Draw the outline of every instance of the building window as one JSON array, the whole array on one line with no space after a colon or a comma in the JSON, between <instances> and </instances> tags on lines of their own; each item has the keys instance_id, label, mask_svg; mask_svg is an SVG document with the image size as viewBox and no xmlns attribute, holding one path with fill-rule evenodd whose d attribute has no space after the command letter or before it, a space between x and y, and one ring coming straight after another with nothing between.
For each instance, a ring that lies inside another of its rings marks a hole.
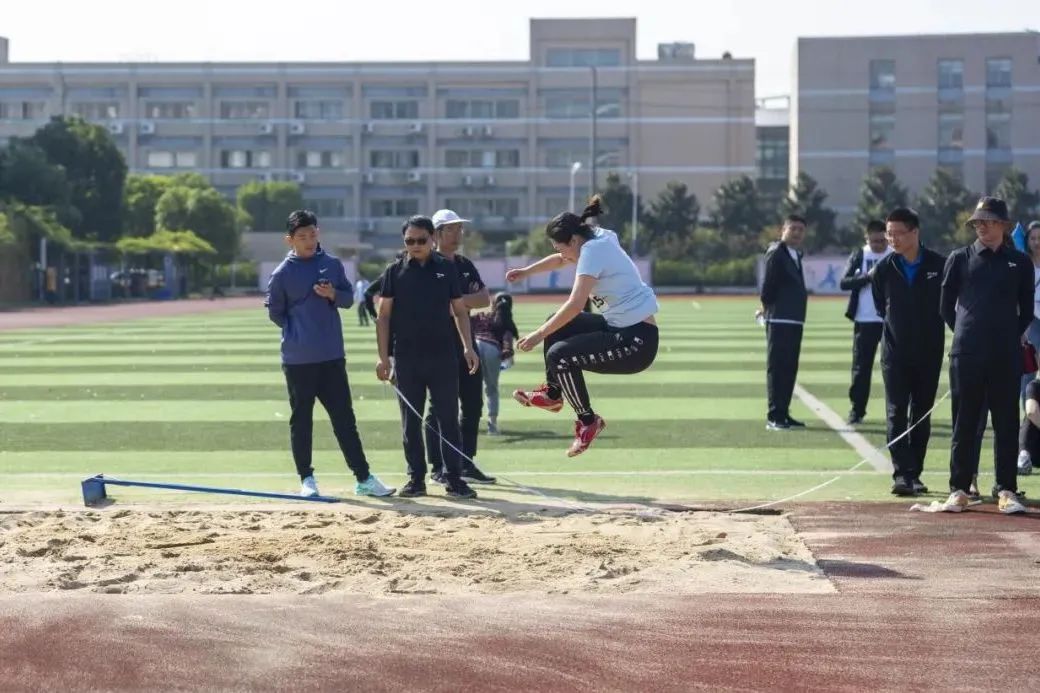
<instances>
[{"instance_id":1,"label":"building window","mask_svg":"<svg viewBox=\"0 0 1040 693\"><path fill-rule=\"evenodd\" d=\"M244 168L248 169L257 168L269 168L271 165L271 155L270 151L264 150L222 150L220 154L221 168L229 169Z\"/></svg>"},{"instance_id":2,"label":"building window","mask_svg":"<svg viewBox=\"0 0 1040 693\"><path fill-rule=\"evenodd\" d=\"M418 118L418 102L414 100L409 100L405 101L372 101L370 104L370 118L377 120L411 119L413 120Z\"/></svg>"},{"instance_id":3,"label":"building window","mask_svg":"<svg viewBox=\"0 0 1040 693\"><path fill-rule=\"evenodd\" d=\"M445 150L445 165L449 168L515 168L519 166L520 151L515 149L510 150Z\"/></svg>"},{"instance_id":4,"label":"building window","mask_svg":"<svg viewBox=\"0 0 1040 693\"><path fill-rule=\"evenodd\" d=\"M547 94L544 100L546 117L558 119L582 119L590 117L590 101L589 94L578 92ZM597 95L597 117L604 118L617 118L622 116L621 101L620 93L608 94Z\"/></svg>"},{"instance_id":5,"label":"building window","mask_svg":"<svg viewBox=\"0 0 1040 693\"><path fill-rule=\"evenodd\" d=\"M789 169L789 147L786 128L759 128L759 136L757 142L757 151L756 162L759 180L787 180Z\"/></svg>"},{"instance_id":6,"label":"building window","mask_svg":"<svg viewBox=\"0 0 1040 693\"><path fill-rule=\"evenodd\" d=\"M988 150L1011 150L1011 125L1010 118L1003 115L995 115L987 114L986 129L986 141Z\"/></svg>"},{"instance_id":7,"label":"building window","mask_svg":"<svg viewBox=\"0 0 1040 693\"><path fill-rule=\"evenodd\" d=\"M471 100L457 99L449 99L446 103L446 117L450 119L507 119L519 117L519 99L504 99L498 100L476 99Z\"/></svg>"},{"instance_id":8,"label":"building window","mask_svg":"<svg viewBox=\"0 0 1040 693\"><path fill-rule=\"evenodd\" d=\"M888 101L894 100L895 92L895 61L887 60L871 60L869 65L870 75L870 99Z\"/></svg>"},{"instance_id":9,"label":"building window","mask_svg":"<svg viewBox=\"0 0 1040 693\"><path fill-rule=\"evenodd\" d=\"M344 115L343 101L339 100L314 100L312 101L297 101L294 105L294 117L298 119L309 120L338 120L343 119Z\"/></svg>"},{"instance_id":10,"label":"building window","mask_svg":"<svg viewBox=\"0 0 1040 693\"><path fill-rule=\"evenodd\" d=\"M1012 65L1012 60L1005 58L1000 58L996 59L987 59L986 66L986 86L989 88L1009 88L1012 84L1012 77L1011 73Z\"/></svg>"},{"instance_id":11,"label":"building window","mask_svg":"<svg viewBox=\"0 0 1040 693\"><path fill-rule=\"evenodd\" d=\"M263 119L270 117L270 106L269 102L261 101L223 101L220 106L220 117L223 119Z\"/></svg>"},{"instance_id":12,"label":"building window","mask_svg":"<svg viewBox=\"0 0 1040 693\"><path fill-rule=\"evenodd\" d=\"M345 167L345 157L343 152L339 151L310 151L296 151L296 168L337 169Z\"/></svg>"},{"instance_id":13,"label":"building window","mask_svg":"<svg viewBox=\"0 0 1040 693\"><path fill-rule=\"evenodd\" d=\"M418 168L420 159L418 150L374 150L369 152L369 162L370 168L377 169L413 169Z\"/></svg>"},{"instance_id":14,"label":"building window","mask_svg":"<svg viewBox=\"0 0 1040 693\"><path fill-rule=\"evenodd\" d=\"M963 113L944 113L939 115L939 120L938 124L939 136L938 146L940 150L953 149L963 149L963 142L964 120Z\"/></svg>"},{"instance_id":15,"label":"building window","mask_svg":"<svg viewBox=\"0 0 1040 693\"><path fill-rule=\"evenodd\" d=\"M145 104L143 110L146 117L152 119L182 119L195 118L197 111L197 107L195 102L187 101L182 102L150 102Z\"/></svg>"},{"instance_id":16,"label":"building window","mask_svg":"<svg viewBox=\"0 0 1040 693\"><path fill-rule=\"evenodd\" d=\"M507 218L511 219L519 216L519 198L478 198L456 199L448 198L445 205L461 216L477 220L489 217Z\"/></svg>"},{"instance_id":17,"label":"building window","mask_svg":"<svg viewBox=\"0 0 1040 693\"><path fill-rule=\"evenodd\" d=\"M940 60L938 64L938 88L941 90L963 90L963 60Z\"/></svg>"},{"instance_id":18,"label":"building window","mask_svg":"<svg viewBox=\"0 0 1040 693\"><path fill-rule=\"evenodd\" d=\"M552 217L565 211L569 211L570 201L567 197L548 197L544 199L543 212L547 217Z\"/></svg>"},{"instance_id":19,"label":"building window","mask_svg":"<svg viewBox=\"0 0 1040 693\"><path fill-rule=\"evenodd\" d=\"M870 134L870 150L891 150L893 147L893 140L895 124L894 116L885 114L879 114L871 113L869 122Z\"/></svg>"},{"instance_id":20,"label":"building window","mask_svg":"<svg viewBox=\"0 0 1040 693\"><path fill-rule=\"evenodd\" d=\"M86 120L104 120L115 119L119 117L120 110L120 106L118 102L81 102L73 104L70 109L71 113L80 117Z\"/></svg>"},{"instance_id":21,"label":"building window","mask_svg":"<svg viewBox=\"0 0 1040 693\"><path fill-rule=\"evenodd\" d=\"M409 217L418 214L419 206L419 199L373 199L369 201L369 207L370 217L377 218L397 217L402 218Z\"/></svg>"},{"instance_id":22,"label":"building window","mask_svg":"<svg viewBox=\"0 0 1040 693\"><path fill-rule=\"evenodd\" d=\"M43 119L46 114L46 102L19 101L17 102L0 102L0 120L36 120Z\"/></svg>"},{"instance_id":23,"label":"building window","mask_svg":"<svg viewBox=\"0 0 1040 693\"><path fill-rule=\"evenodd\" d=\"M550 48L547 53L547 66L552 67L609 67L621 65L621 53L620 49L604 48Z\"/></svg>"},{"instance_id":24,"label":"building window","mask_svg":"<svg viewBox=\"0 0 1040 693\"><path fill-rule=\"evenodd\" d=\"M146 157L146 167L151 168L195 168L197 165L197 156L196 152L190 151L174 151L152 150L147 152Z\"/></svg>"},{"instance_id":25,"label":"building window","mask_svg":"<svg viewBox=\"0 0 1040 693\"><path fill-rule=\"evenodd\" d=\"M314 212L319 218L342 218L346 216L345 211L346 207L344 199L338 198L318 198L316 199L304 199L304 207Z\"/></svg>"}]
</instances>

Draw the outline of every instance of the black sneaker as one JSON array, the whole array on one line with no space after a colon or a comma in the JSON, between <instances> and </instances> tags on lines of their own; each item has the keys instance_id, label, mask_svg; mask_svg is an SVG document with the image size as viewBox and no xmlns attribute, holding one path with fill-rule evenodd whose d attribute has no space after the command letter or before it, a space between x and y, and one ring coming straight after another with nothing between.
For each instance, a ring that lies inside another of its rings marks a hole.
<instances>
[{"instance_id":1,"label":"black sneaker","mask_svg":"<svg viewBox=\"0 0 1040 693\"><path fill-rule=\"evenodd\" d=\"M893 482L891 493L898 496L911 496L916 495L913 485L903 477L896 477Z\"/></svg>"},{"instance_id":2,"label":"black sneaker","mask_svg":"<svg viewBox=\"0 0 1040 693\"><path fill-rule=\"evenodd\" d=\"M461 477L465 482L476 484L496 484L496 478L483 473L475 464L467 463L463 466Z\"/></svg>"},{"instance_id":3,"label":"black sneaker","mask_svg":"<svg viewBox=\"0 0 1040 693\"><path fill-rule=\"evenodd\" d=\"M424 482L413 478L408 481L398 492L397 496L408 498L426 496L427 494L426 487Z\"/></svg>"},{"instance_id":4,"label":"black sneaker","mask_svg":"<svg viewBox=\"0 0 1040 693\"><path fill-rule=\"evenodd\" d=\"M467 499L473 499L477 498L477 493L467 485L467 483L461 479L449 479L446 483L446 496L450 498Z\"/></svg>"},{"instance_id":5,"label":"black sneaker","mask_svg":"<svg viewBox=\"0 0 1040 693\"><path fill-rule=\"evenodd\" d=\"M787 416L786 422L789 428L805 428L806 424Z\"/></svg>"},{"instance_id":6,"label":"black sneaker","mask_svg":"<svg viewBox=\"0 0 1040 693\"><path fill-rule=\"evenodd\" d=\"M929 490L925 484L918 478L916 478L911 480L911 485L915 493L921 494L925 494L929 492Z\"/></svg>"},{"instance_id":7,"label":"black sneaker","mask_svg":"<svg viewBox=\"0 0 1040 693\"><path fill-rule=\"evenodd\" d=\"M767 431L783 431L788 430L792 427L786 422L781 422L777 421L767 420L766 427L765 427Z\"/></svg>"},{"instance_id":8,"label":"black sneaker","mask_svg":"<svg viewBox=\"0 0 1040 693\"><path fill-rule=\"evenodd\" d=\"M431 471L431 480L436 483L443 485L447 483L446 477L443 472L439 470Z\"/></svg>"},{"instance_id":9,"label":"black sneaker","mask_svg":"<svg viewBox=\"0 0 1040 693\"><path fill-rule=\"evenodd\" d=\"M845 422L849 425L856 425L862 423L864 419L863 415L851 412Z\"/></svg>"}]
</instances>

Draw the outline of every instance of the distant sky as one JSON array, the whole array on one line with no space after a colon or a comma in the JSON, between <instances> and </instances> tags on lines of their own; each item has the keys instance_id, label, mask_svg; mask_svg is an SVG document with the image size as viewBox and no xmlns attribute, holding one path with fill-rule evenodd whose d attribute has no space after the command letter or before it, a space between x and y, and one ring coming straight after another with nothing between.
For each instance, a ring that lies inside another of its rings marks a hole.
<instances>
[{"instance_id":1,"label":"distant sky","mask_svg":"<svg viewBox=\"0 0 1040 693\"><path fill-rule=\"evenodd\" d=\"M493 0L379 0L365 3L354 0L169 0L155 3L142 0L0 0L0 34L10 39L12 61L254 61L325 60L332 61L519 60L528 58L528 19L532 17L637 17L638 57L652 60L659 42L693 41L701 57L716 57L728 50L736 56L757 59L757 95L788 94L793 47L798 36L865 35L1017 31L1040 28L1040 0L671 0L524 0L506 3Z\"/></svg>"}]
</instances>

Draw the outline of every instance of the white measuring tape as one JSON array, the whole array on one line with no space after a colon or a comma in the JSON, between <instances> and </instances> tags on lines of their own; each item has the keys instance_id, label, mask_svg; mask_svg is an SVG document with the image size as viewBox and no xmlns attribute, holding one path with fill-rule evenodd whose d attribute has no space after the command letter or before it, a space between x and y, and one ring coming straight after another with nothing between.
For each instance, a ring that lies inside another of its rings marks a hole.
<instances>
[{"instance_id":1,"label":"white measuring tape","mask_svg":"<svg viewBox=\"0 0 1040 693\"><path fill-rule=\"evenodd\" d=\"M729 513L745 513L769 508L810 494L830 485L869 462L869 458L863 458L847 470L832 478L811 488L783 498L765 503L747 507L725 511ZM510 485L524 492L557 502L576 510L584 512L602 512L602 509L554 496L524 485L498 473L498 477ZM393 381L393 372L391 378L387 381L400 399L427 429L438 436L442 442L459 454L460 458L474 465L475 461L443 437L442 433L426 422L423 416L405 396ZM886 451L905 437L932 414L938 406L951 395L949 389L940 399L936 401L932 408L893 440L876 448L874 452ZM636 511L636 515L664 515L664 510L652 508L644 508Z\"/></svg>"}]
</instances>

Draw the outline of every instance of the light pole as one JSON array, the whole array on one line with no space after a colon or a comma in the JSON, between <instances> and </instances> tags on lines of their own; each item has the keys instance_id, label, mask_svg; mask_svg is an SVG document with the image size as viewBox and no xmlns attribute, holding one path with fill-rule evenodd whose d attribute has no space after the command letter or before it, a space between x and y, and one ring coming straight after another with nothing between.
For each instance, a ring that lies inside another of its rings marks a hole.
<instances>
[{"instance_id":1,"label":"light pole","mask_svg":"<svg viewBox=\"0 0 1040 693\"><path fill-rule=\"evenodd\" d=\"M639 190L638 173L634 170L630 170L626 176L632 180L632 216L631 220L632 238L631 257L637 258L638 216Z\"/></svg>"},{"instance_id":2,"label":"light pole","mask_svg":"<svg viewBox=\"0 0 1040 693\"><path fill-rule=\"evenodd\" d=\"M569 207L569 211L573 212L575 208L575 179L576 175L583 165L580 161L577 161L572 164L570 172L570 184Z\"/></svg>"}]
</instances>

